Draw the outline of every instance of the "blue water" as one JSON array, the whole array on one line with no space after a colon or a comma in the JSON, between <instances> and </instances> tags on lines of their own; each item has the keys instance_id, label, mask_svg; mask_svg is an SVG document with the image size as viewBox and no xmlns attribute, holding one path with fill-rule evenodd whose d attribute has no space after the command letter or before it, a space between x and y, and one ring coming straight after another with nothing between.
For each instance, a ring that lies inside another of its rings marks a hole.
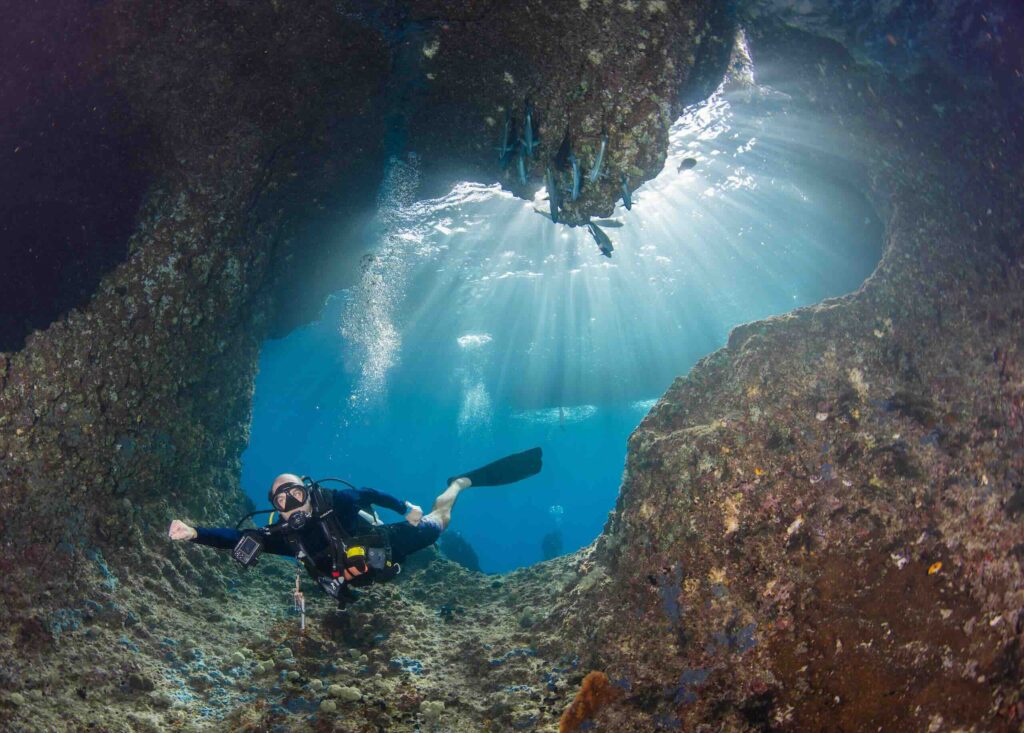
<instances>
[{"instance_id":1,"label":"blue water","mask_svg":"<svg viewBox=\"0 0 1024 733\"><path fill-rule=\"evenodd\" d=\"M590 543L600 531L617 496L628 436L672 380L724 343L732 326L856 290L881 256L882 227L861 191L855 151L841 151L795 100L746 79L734 79L706 103L688 110L673 128L668 160L663 173L634 193L632 212L618 207L607 230L616 247L613 259L604 259L585 229L551 224L542 191L533 203L515 199L495 185L461 184L442 200L416 201L416 156L391 161L381 193L376 223L358 283L330 297L319 320L263 347L256 386L250 446L243 458L243 485L260 506L266 503L266 487L279 472L348 478L420 504L426 511L450 474L538 444L545 449L543 473L513 486L469 489L458 501L452 527L472 544L485 571L500 572L542 560L541 537L558 529L567 552ZM694 169L678 170L688 156L698 161Z\"/></svg>"}]
</instances>

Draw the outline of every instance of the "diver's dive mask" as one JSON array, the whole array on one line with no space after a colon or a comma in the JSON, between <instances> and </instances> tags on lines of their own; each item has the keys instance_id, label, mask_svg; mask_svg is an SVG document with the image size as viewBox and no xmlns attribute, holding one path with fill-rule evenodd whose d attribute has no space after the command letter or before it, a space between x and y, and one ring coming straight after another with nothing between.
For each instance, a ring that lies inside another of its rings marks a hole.
<instances>
[{"instance_id":1,"label":"diver's dive mask","mask_svg":"<svg viewBox=\"0 0 1024 733\"><path fill-rule=\"evenodd\" d=\"M291 482L280 485L274 492L271 498L271 502L275 509L281 512L290 512L303 506L309 498L309 492L307 487L303 484ZM280 500L283 493L284 499L283 505Z\"/></svg>"}]
</instances>

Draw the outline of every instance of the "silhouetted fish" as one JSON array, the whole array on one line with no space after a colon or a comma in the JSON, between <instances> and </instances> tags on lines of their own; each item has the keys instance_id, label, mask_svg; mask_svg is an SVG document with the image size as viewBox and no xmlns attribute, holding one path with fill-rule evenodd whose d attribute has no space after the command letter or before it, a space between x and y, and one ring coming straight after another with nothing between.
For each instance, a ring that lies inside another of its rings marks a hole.
<instances>
[{"instance_id":1,"label":"silhouetted fish","mask_svg":"<svg viewBox=\"0 0 1024 733\"><path fill-rule=\"evenodd\" d=\"M693 168L697 165L697 159L690 157L688 157L683 159L678 167L678 171L681 172L685 170L689 170Z\"/></svg>"},{"instance_id":2,"label":"silhouetted fish","mask_svg":"<svg viewBox=\"0 0 1024 733\"><path fill-rule=\"evenodd\" d=\"M512 125L512 118L510 113L506 111L506 115L503 127L501 142L497 149L499 153L499 161L502 168L507 166L514 150L514 146L511 141Z\"/></svg>"},{"instance_id":3,"label":"silhouetted fish","mask_svg":"<svg viewBox=\"0 0 1024 733\"><path fill-rule=\"evenodd\" d=\"M624 172L620 176L623 205L627 210L631 210L632 205L631 192L629 188L628 178Z\"/></svg>"},{"instance_id":4,"label":"silhouetted fish","mask_svg":"<svg viewBox=\"0 0 1024 733\"><path fill-rule=\"evenodd\" d=\"M601 169L606 148L608 140L607 132L603 130L602 133L600 147L593 166L589 174L589 179L592 183L597 181L601 174Z\"/></svg>"},{"instance_id":5,"label":"silhouetted fish","mask_svg":"<svg viewBox=\"0 0 1024 733\"><path fill-rule=\"evenodd\" d=\"M572 177L572 186L570 192L570 200L575 201L578 199L580 191L581 179L581 171L579 163L574 153L570 152L568 158L571 167Z\"/></svg>"},{"instance_id":6,"label":"silhouetted fish","mask_svg":"<svg viewBox=\"0 0 1024 733\"><path fill-rule=\"evenodd\" d=\"M558 223L559 219L559 211L561 204L561 193L560 193L557 180L550 166L546 168L546 184L550 207L550 216L553 222Z\"/></svg>"},{"instance_id":7,"label":"silhouetted fish","mask_svg":"<svg viewBox=\"0 0 1024 733\"><path fill-rule=\"evenodd\" d=\"M526 106L524 130L524 137L520 141L524 147L527 155L532 157L537 142L534 136L533 123L533 112L531 103L527 102Z\"/></svg>"},{"instance_id":8,"label":"silhouetted fish","mask_svg":"<svg viewBox=\"0 0 1024 733\"><path fill-rule=\"evenodd\" d=\"M598 225L593 222L588 222L588 227L598 246L602 255L610 258L614 249L613 245L610 239L607 235Z\"/></svg>"}]
</instances>

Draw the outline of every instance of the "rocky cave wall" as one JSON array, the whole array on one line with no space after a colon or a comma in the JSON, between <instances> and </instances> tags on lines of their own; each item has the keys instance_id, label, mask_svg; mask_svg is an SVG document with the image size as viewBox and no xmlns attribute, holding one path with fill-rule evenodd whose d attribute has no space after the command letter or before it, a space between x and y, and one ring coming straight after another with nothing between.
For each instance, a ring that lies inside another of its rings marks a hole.
<instances>
[{"instance_id":1,"label":"rocky cave wall","mask_svg":"<svg viewBox=\"0 0 1024 733\"><path fill-rule=\"evenodd\" d=\"M4 544L4 596L10 615L37 603L42 590L75 595L68 583L89 583L97 554L104 553L113 565L134 567L173 510L204 519L225 519L243 506L237 463L245 444L255 364L282 265L291 255L287 238L296 228L288 219L316 209L318 192L336 183L339 156L325 153L332 130L321 109L346 109L353 114L346 133L357 139L379 114L372 106L388 62L376 40L341 22L329 6L280 18L270 5L258 12L239 6L210 7L197 3L172 9L110 4L93 8L95 81L118 95L124 126L144 130L150 143L139 160L152 176L122 263L105 277L87 304L30 336L23 350L0 356L0 434L5 505L11 509L0 522ZM380 146L365 145L373 154L346 152L345 164L377 169ZM303 164L316 150L324 155L312 183ZM302 202L295 199L299 173L307 173ZM368 72L354 80L345 72L347 62ZM121 557L110 557L126 546L136 549Z\"/></svg>"},{"instance_id":2,"label":"rocky cave wall","mask_svg":"<svg viewBox=\"0 0 1024 733\"><path fill-rule=\"evenodd\" d=\"M323 232L372 210L386 154L404 152L394 140L407 136L421 150L426 171L460 161L481 171L492 152L490 126L475 98L448 97L440 127L428 82L474 78L479 88L503 88L505 71L479 67L481 37L492 34L491 57L502 48L493 30L506 21L533 41L567 36L574 25L590 28L592 57L612 57L627 30L612 26L605 12L574 7L551 20L538 4L531 22L509 16L502 3L395 3L368 10L359 4L213 3L197 1L171 6L74 2L32 9L11 32L5 101L26 112L9 131L27 144L4 149L17 170L4 179L16 227L7 226L12 256L38 260L55 270L88 270L72 300L21 299L9 344L28 334L23 347L0 355L0 484L4 488L2 600L10 662L2 678L17 690L32 671L24 651L51 652L64 632L82 623L85 600L116 620L137 618L131 594L145 587L164 601L181 602L174 587L216 593L226 582L215 570L221 558L192 554L168 543L163 533L171 516L221 524L244 509L237 464L246 440L258 344L314 312L337 272L322 256L338 243ZM667 110L678 109L677 87L699 87L692 59L707 57L704 86L731 43L731 33L710 28L712 3L696 2L640 10L636 16L672 73L661 73L640 54L618 58L618 83L639 99L666 98ZM47 196L57 198L71 227L99 205L140 201L130 236L116 229L94 234L64 252L29 250L21 234L62 235L47 225L54 209L36 205ZM504 47L505 68L548 68L543 85L535 76L501 98L533 95L546 156L554 142L545 99L582 78L566 58L529 56L521 45ZM644 141L631 147L650 176L656 171L671 113L642 107ZM103 146L127 145L94 182L86 169L104 155L89 148L97 126L104 129ZM56 162L76 184L65 191L33 177ZM117 179L93 201L81 194L109 179ZM97 99L106 105L99 123L87 122ZM668 33L665 19L687 23L682 32ZM459 129L458 144L435 143ZM17 278L5 282L5 294L17 293ZM91 155L67 157L78 144ZM443 34L443 52L431 52Z\"/></svg>"},{"instance_id":3,"label":"rocky cave wall","mask_svg":"<svg viewBox=\"0 0 1024 733\"><path fill-rule=\"evenodd\" d=\"M577 567L583 578L558 613L560 634L586 640L575 647L590 669L604 670L620 687L595 718L598 730L1020 730L1022 723L1021 689L1024 618L1024 454L1022 292L1024 269L1018 178L1022 153L1019 120L980 112L993 106L948 77L922 76L907 84L855 65L844 49L774 25L751 29L752 51L760 67L799 84L781 88L811 102L865 157L872 195L888 214L886 250L878 269L857 293L734 330L727 345L675 382L631 437L620 499L592 555Z\"/></svg>"},{"instance_id":4,"label":"rocky cave wall","mask_svg":"<svg viewBox=\"0 0 1024 733\"><path fill-rule=\"evenodd\" d=\"M550 729L588 668L604 670L615 683L607 705L588 711L600 730L831 728L902 724L1012 729L1018 720L1021 628L1021 410L1019 137L986 92L935 73L902 86L884 71L857 66L841 46L787 29L761 10L748 28L758 64L790 69L799 93L874 153L864 162L874 197L889 214L888 248L877 273L853 296L735 331L728 345L674 385L631 439L623 490L606 531L593 549L510 577L501 591L436 561L452 599L477 597L517 615L509 636L535 639L529 662L554 676L545 699L489 708L459 703L462 724ZM148 186L125 255L86 303L30 336L23 350L0 355L0 429L6 689L63 695L58 666L89 651L91 623L137 647L108 653L160 664L152 605L187 624L204 599L258 582L223 570L223 557L163 541L170 516L219 523L242 509L237 463L245 444L255 361L262 338L307 316L330 280L307 284L327 243L313 244L323 226L370 206L384 158L398 139L424 156L428 189L466 171L493 178L501 112L532 100L539 122L541 156L556 156L567 132L584 156L603 125L618 139L609 161L640 181L661 169L668 126L688 94L701 94L722 67L732 19L713 4L591 2L555 7L491 3L382 5L371 17L348 6L184 4L171 11L114 3L88 7L96 83L117 96L119 124L143 134ZM459 655L449 663L484 700L528 672L497 672L475 640L503 617L490 607L461 621ZM385 591L385 599L437 623L423 579ZM578 216L605 213L617 196L612 180L581 199ZM373 634L347 629L335 639L381 654ZM284 710L267 711L259 724L320 725ZM126 708L138 709L135 674L113 685ZM370 610L365 625L388 624ZM266 694L293 694L268 684Z\"/></svg>"}]
</instances>

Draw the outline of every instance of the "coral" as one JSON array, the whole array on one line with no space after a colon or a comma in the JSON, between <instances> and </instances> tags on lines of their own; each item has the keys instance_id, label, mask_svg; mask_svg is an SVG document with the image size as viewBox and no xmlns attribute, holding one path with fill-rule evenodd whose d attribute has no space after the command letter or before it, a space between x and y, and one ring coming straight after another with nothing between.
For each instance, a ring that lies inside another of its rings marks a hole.
<instances>
[{"instance_id":1,"label":"coral","mask_svg":"<svg viewBox=\"0 0 1024 733\"><path fill-rule=\"evenodd\" d=\"M351 702L359 700L362 696L360 690L354 687L338 685L331 685L328 689L328 694L332 697L338 698L344 702Z\"/></svg>"},{"instance_id":2,"label":"coral","mask_svg":"<svg viewBox=\"0 0 1024 733\"><path fill-rule=\"evenodd\" d=\"M571 733L579 729L584 722L592 719L600 709L617 698L622 691L615 687L604 672L598 671L592 671L585 676L574 700L564 712L559 722L559 733Z\"/></svg>"},{"instance_id":3,"label":"coral","mask_svg":"<svg viewBox=\"0 0 1024 733\"><path fill-rule=\"evenodd\" d=\"M420 712L426 721L436 721L444 711L444 703L440 701L423 701L420 706Z\"/></svg>"}]
</instances>

